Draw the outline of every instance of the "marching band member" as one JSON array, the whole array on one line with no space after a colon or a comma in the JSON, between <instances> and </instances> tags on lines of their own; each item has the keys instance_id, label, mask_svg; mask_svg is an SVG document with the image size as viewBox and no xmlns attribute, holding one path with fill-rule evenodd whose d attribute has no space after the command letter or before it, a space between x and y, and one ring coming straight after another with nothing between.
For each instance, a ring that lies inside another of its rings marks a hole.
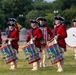
<instances>
[{"instance_id":1,"label":"marching band member","mask_svg":"<svg viewBox=\"0 0 76 75\"><path fill-rule=\"evenodd\" d=\"M18 44L19 38L19 34L16 28L15 29L15 24L13 23L8 22L7 24L8 26L8 30L6 42L7 44L11 43L12 46L16 52L17 55L18 52ZM11 65L10 69L12 69L12 70L17 68L17 61L15 61L11 62L10 66Z\"/></svg>"},{"instance_id":2,"label":"marching band member","mask_svg":"<svg viewBox=\"0 0 76 75\"><path fill-rule=\"evenodd\" d=\"M20 30L22 27L17 21L15 18L9 18L9 22L11 23L15 23L15 26L18 31L20 31Z\"/></svg>"},{"instance_id":3,"label":"marching band member","mask_svg":"<svg viewBox=\"0 0 76 75\"><path fill-rule=\"evenodd\" d=\"M37 48L41 48L41 43L40 42L41 39L42 39L42 33L41 30L39 29L39 27L38 27L38 22L36 20L33 20L34 19L30 20L31 26L32 28L30 29L30 32L28 34L27 38L26 38L26 42L29 42L32 39L35 45ZM39 63L38 61L33 63L33 68L32 71L37 70L39 69L39 65L38 65ZM33 39L32 38L33 38Z\"/></svg>"},{"instance_id":4,"label":"marching band member","mask_svg":"<svg viewBox=\"0 0 76 75\"><path fill-rule=\"evenodd\" d=\"M58 44L60 48L63 52L63 54L66 50L66 46L65 39L67 36L66 29L62 23L63 20L64 22L64 18L60 16L55 16L54 20L55 18L55 25L56 25L54 30L54 34L55 38L56 39ZM57 63L58 68L57 72L62 72L64 69L64 60L62 60L62 61Z\"/></svg>"},{"instance_id":5,"label":"marching band member","mask_svg":"<svg viewBox=\"0 0 76 75\"><path fill-rule=\"evenodd\" d=\"M72 48L74 49L74 59L76 59L76 47ZM73 22L73 26L76 27L76 19L73 19L72 22Z\"/></svg>"},{"instance_id":6,"label":"marching band member","mask_svg":"<svg viewBox=\"0 0 76 75\"><path fill-rule=\"evenodd\" d=\"M46 20L47 22L46 18L42 17L38 17L37 20L39 23L39 28L41 29L43 36L43 38L41 42L42 44L42 52L40 64L40 67L46 67L46 56L44 48L46 47L48 41L49 41L53 38L53 34L50 29L48 25L46 24L45 23Z\"/></svg>"}]
</instances>

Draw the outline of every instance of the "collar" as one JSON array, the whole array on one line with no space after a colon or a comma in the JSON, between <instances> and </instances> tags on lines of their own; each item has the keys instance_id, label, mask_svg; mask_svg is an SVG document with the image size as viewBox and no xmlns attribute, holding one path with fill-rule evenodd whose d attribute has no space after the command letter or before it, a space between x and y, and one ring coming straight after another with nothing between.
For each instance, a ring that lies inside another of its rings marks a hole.
<instances>
[{"instance_id":1,"label":"collar","mask_svg":"<svg viewBox=\"0 0 76 75\"><path fill-rule=\"evenodd\" d=\"M8 30L12 32L12 31L16 29L14 28L10 30Z\"/></svg>"},{"instance_id":2,"label":"collar","mask_svg":"<svg viewBox=\"0 0 76 75\"><path fill-rule=\"evenodd\" d=\"M45 27L45 24L41 24L41 25L38 26L40 27Z\"/></svg>"},{"instance_id":3,"label":"collar","mask_svg":"<svg viewBox=\"0 0 76 75\"><path fill-rule=\"evenodd\" d=\"M58 24L56 25L59 26L62 24L60 23Z\"/></svg>"},{"instance_id":4,"label":"collar","mask_svg":"<svg viewBox=\"0 0 76 75\"><path fill-rule=\"evenodd\" d=\"M34 29L35 29L39 26L33 26L35 27L31 27Z\"/></svg>"}]
</instances>

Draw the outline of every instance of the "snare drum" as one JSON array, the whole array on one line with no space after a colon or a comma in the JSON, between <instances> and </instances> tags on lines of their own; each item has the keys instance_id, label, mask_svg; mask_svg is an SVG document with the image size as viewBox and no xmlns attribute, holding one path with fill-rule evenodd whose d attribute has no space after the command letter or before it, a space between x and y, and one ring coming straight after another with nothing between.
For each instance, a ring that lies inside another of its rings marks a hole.
<instances>
[{"instance_id":1,"label":"snare drum","mask_svg":"<svg viewBox=\"0 0 76 75\"><path fill-rule=\"evenodd\" d=\"M62 54L60 49L58 45L59 44L52 44L54 45L50 45L45 48L46 56L47 54L48 60L49 58L52 64L56 64L58 62L63 60L63 54Z\"/></svg>"},{"instance_id":2,"label":"snare drum","mask_svg":"<svg viewBox=\"0 0 76 75\"><path fill-rule=\"evenodd\" d=\"M6 64L10 63L11 62L16 60L17 58L15 50L14 50L10 44L5 46L4 46L0 48L0 52L1 56Z\"/></svg>"},{"instance_id":3,"label":"snare drum","mask_svg":"<svg viewBox=\"0 0 76 75\"><path fill-rule=\"evenodd\" d=\"M24 54L29 65L30 64L32 63L40 60L39 53L37 49L34 44L30 44L22 48Z\"/></svg>"}]
</instances>

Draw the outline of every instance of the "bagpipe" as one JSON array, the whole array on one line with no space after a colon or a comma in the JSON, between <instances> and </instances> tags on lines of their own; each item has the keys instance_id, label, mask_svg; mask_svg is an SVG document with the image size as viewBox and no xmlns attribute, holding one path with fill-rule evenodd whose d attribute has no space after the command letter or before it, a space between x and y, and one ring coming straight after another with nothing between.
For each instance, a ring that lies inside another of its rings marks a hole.
<instances>
[{"instance_id":1,"label":"bagpipe","mask_svg":"<svg viewBox=\"0 0 76 75\"><path fill-rule=\"evenodd\" d=\"M11 63L13 61L17 60L17 54L15 53L17 53L12 46L10 42L10 40L8 44L4 44L1 48L0 46L0 53L1 57L4 61L6 64ZM9 40L9 39L8 38L8 40Z\"/></svg>"},{"instance_id":2,"label":"bagpipe","mask_svg":"<svg viewBox=\"0 0 76 75\"><path fill-rule=\"evenodd\" d=\"M26 61L29 63L27 64L32 64L32 63L40 60L39 54L39 50L35 45L33 41L33 37L27 44L26 42L26 46L23 47L22 50L26 58Z\"/></svg>"}]
</instances>

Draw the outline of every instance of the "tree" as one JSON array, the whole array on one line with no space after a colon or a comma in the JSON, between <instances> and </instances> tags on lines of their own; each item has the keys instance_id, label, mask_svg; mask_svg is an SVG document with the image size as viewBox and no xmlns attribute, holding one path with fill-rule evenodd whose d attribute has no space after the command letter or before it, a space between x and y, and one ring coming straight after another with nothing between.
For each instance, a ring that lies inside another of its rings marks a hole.
<instances>
[{"instance_id":1,"label":"tree","mask_svg":"<svg viewBox=\"0 0 76 75\"><path fill-rule=\"evenodd\" d=\"M50 12L52 12L54 8L53 4L52 3L44 2L35 2L33 3L32 4L33 8L36 10L42 10L46 11L46 10Z\"/></svg>"},{"instance_id":2,"label":"tree","mask_svg":"<svg viewBox=\"0 0 76 75\"><path fill-rule=\"evenodd\" d=\"M76 0L55 0L54 2L55 8L62 10L68 9L72 7L72 6L76 6Z\"/></svg>"},{"instance_id":3,"label":"tree","mask_svg":"<svg viewBox=\"0 0 76 75\"><path fill-rule=\"evenodd\" d=\"M4 15L2 10L0 10L0 30L3 30L5 27L4 22L5 24L5 15Z\"/></svg>"},{"instance_id":4,"label":"tree","mask_svg":"<svg viewBox=\"0 0 76 75\"><path fill-rule=\"evenodd\" d=\"M25 25L26 23L25 27L27 28L28 27L29 28L30 27L29 22L30 19L35 19L40 16L43 16L44 15L42 11L34 10L33 10L29 12L28 13L26 16L26 18Z\"/></svg>"},{"instance_id":5,"label":"tree","mask_svg":"<svg viewBox=\"0 0 76 75\"><path fill-rule=\"evenodd\" d=\"M0 0L0 10L2 5L2 0Z\"/></svg>"},{"instance_id":6,"label":"tree","mask_svg":"<svg viewBox=\"0 0 76 75\"><path fill-rule=\"evenodd\" d=\"M19 17L19 14L23 14L25 16L26 13L27 14L30 10L31 12L32 8L31 4L32 0L22 0L24 1L20 0L2 0L2 10L5 12L3 13L7 15L5 15L5 20L8 21L8 18L12 17L17 18ZM25 12L25 14L23 13Z\"/></svg>"},{"instance_id":7,"label":"tree","mask_svg":"<svg viewBox=\"0 0 76 75\"><path fill-rule=\"evenodd\" d=\"M33 0L33 2L44 2L44 0Z\"/></svg>"},{"instance_id":8,"label":"tree","mask_svg":"<svg viewBox=\"0 0 76 75\"><path fill-rule=\"evenodd\" d=\"M76 7L72 7L69 9L67 9L62 12L61 15L64 16L65 20L65 23L67 27L70 27L72 24L72 19L75 18L76 18Z\"/></svg>"},{"instance_id":9,"label":"tree","mask_svg":"<svg viewBox=\"0 0 76 75\"><path fill-rule=\"evenodd\" d=\"M48 13L45 17L47 20L48 25L52 28L51 29L53 28L54 16L54 14L50 13Z\"/></svg>"}]
</instances>

